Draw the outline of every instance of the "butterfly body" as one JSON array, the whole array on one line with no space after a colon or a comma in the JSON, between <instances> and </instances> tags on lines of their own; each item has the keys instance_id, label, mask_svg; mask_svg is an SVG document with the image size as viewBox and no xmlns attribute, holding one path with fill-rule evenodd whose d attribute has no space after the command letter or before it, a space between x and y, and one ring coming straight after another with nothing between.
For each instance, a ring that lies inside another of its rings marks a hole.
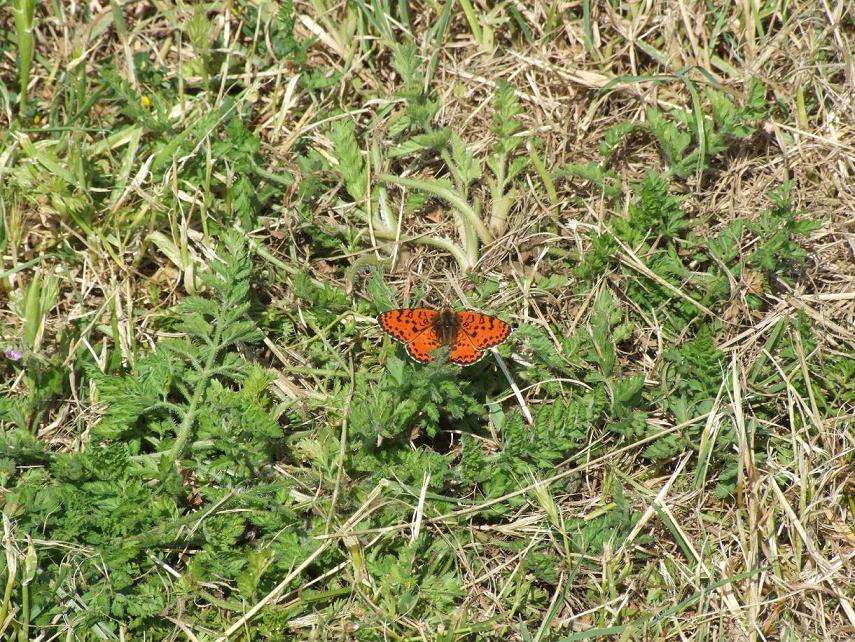
<instances>
[{"instance_id":1,"label":"butterfly body","mask_svg":"<svg viewBox=\"0 0 855 642\"><path fill-rule=\"evenodd\" d=\"M457 340L459 332L461 328L461 323L453 310L446 308L441 310L433 322L433 327L442 345L449 346L453 346Z\"/></svg>"},{"instance_id":2,"label":"butterfly body","mask_svg":"<svg viewBox=\"0 0 855 642\"><path fill-rule=\"evenodd\" d=\"M498 318L474 311L457 311L447 308L437 310L426 308L402 308L381 313L377 318L380 327L391 336L405 345L408 353L413 359L421 363L429 363L435 359L432 353L439 348L445 346L450 347L449 362L462 366L471 365L483 358L487 349L494 347L506 340L511 331L511 326Z\"/></svg>"}]
</instances>

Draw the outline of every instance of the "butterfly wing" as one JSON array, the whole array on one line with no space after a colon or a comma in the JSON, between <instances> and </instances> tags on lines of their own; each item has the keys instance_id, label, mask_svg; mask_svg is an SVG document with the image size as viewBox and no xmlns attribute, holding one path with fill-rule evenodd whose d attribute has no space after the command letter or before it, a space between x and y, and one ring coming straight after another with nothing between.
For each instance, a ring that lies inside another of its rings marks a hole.
<instances>
[{"instance_id":1,"label":"butterfly wing","mask_svg":"<svg viewBox=\"0 0 855 642\"><path fill-rule=\"evenodd\" d=\"M465 332L459 331L449 356L449 361L455 365L464 366L472 365L480 360L485 354L484 350L476 348Z\"/></svg>"},{"instance_id":2,"label":"butterfly wing","mask_svg":"<svg viewBox=\"0 0 855 642\"><path fill-rule=\"evenodd\" d=\"M511 333L512 327L500 319L475 311L462 311L457 313L460 324L461 334L465 334L473 347L479 350L484 350L498 345L505 341Z\"/></svg>"},{"instance_id":3,"label":"butterfly wing","mask_svg":"<svg viewBox=\"0 0 855 642\"><path fill-rule=\"evenodd\" d=\"M460 327L449 358L451 362L457 365L466 366L476 363L484 357L486 349L499 345L508 338L511 332L511 326L500 319L476 311L463 311L457 313Z\"/></svg>"},{"instance_id":4,"label":"butterfly wing","mask_svg":"<svg viewBox=\"0 0 855 642\"><path fill-rule=\"evenodd\" d=\"M434 360L432 352L441 346L442 342L435 329L435 322L440 315L439 311L426 308L403 308L382 313L377 318L380 326L384 331L397 340L405 344L406 349L411 358L421 363L428 363Z\"/></svg>"},{"instance_id":5,"label":"butterfly wing","mask_svg":"<svg viewBox=\"0 0 855 642\"><path fill-rule=\"evenodd\" d=\"M435 350L443 345L442 341L438 335L434 327L430 326L422 332L410 342L406 343L406 349L411 358L421 363L430 363L436 359L431 353Z\"/></svg>"},{"instance_id":6,"label":"butterfly wing","mask_svg":"<svg viewBox=\"0 0 855 642\"><path fill-rule=\"evenodd\" d=\"M439 314L438 311L426 308L402 308L381 313L376 319L383 330L395 339L403 343L408 344L415 340L419 335L432 326Z\"/></svg>"}]
</instances>

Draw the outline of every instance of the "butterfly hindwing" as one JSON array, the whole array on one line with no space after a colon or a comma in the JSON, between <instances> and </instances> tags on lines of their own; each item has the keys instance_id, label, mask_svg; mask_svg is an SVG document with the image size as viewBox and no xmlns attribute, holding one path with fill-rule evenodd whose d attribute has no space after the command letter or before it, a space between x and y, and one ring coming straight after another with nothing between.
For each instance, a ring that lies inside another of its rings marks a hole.
<instances>
[{"instance_id":1,"label":"butterfly hindwing","mask_svg":"<svg viewBox=\"0 0 855 642\"><path fill-rule=\"evenodd\" d=\"M406 343L406 349L411 358L421 363L429 363L434 361L433 351L442 346L442 342L437 333L434 327L428 327L410 342Z\"/></svg>"},{"instance_id":2,"label":"butterfly hindwing","mask_svg":"<svg viewBox=\"0 0 855 642\"><path fill-rule=\"evenodd\" d=\"M467 366L475 364L485 355L485 351L475 347L466 332L460 331L458 334L451 351L449 358L450 362L460 366Z\"/></svg>"}]
</instances>

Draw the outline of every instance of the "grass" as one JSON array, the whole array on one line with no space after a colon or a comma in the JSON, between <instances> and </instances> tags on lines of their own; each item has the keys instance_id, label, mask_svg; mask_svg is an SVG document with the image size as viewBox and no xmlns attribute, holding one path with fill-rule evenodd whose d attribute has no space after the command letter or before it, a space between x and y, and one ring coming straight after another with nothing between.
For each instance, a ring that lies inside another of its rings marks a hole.
<instances>
[{"instance_id":1,"label":"grass","mask_svg":"<svg viewBox=\"0 0 855 642\"><path fill-rule=\"evenodd\" d=\"M852 640L855 623L855 277L851 4L756 2L730 5L530 2L405 3L389 1L167 4L36 3L14 0L0 7L0 502L2 514L0 638L99 640ZM373 322L381 310L413 305L472 307L514 323L512 339L472 368L415 364Z\"/></svg>"}]
</instances>

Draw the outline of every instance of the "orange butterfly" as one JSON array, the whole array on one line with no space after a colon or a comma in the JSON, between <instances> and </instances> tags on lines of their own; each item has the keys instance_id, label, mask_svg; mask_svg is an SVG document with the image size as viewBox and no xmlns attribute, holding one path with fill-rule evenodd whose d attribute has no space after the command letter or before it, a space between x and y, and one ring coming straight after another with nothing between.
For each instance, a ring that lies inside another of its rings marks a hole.
<instances>
[{"instance_id":1,"label":"orange butterfly","mask_svg":"<svg viewBox=\"0 0 855 642\"><path fill-rule=\"evenodd\" d=\"M504 342L511 333L512 327L500 319L475 311L456 311L449 309L436 310L427 308L402 308L381 313L377 318L380 327L395 339L404 344L410 357L423 364L434 361L433 351L443 346L451 347L449 362L465 367L476 363L485 355L485 351Z\"/></svg>"}]
</instances>

